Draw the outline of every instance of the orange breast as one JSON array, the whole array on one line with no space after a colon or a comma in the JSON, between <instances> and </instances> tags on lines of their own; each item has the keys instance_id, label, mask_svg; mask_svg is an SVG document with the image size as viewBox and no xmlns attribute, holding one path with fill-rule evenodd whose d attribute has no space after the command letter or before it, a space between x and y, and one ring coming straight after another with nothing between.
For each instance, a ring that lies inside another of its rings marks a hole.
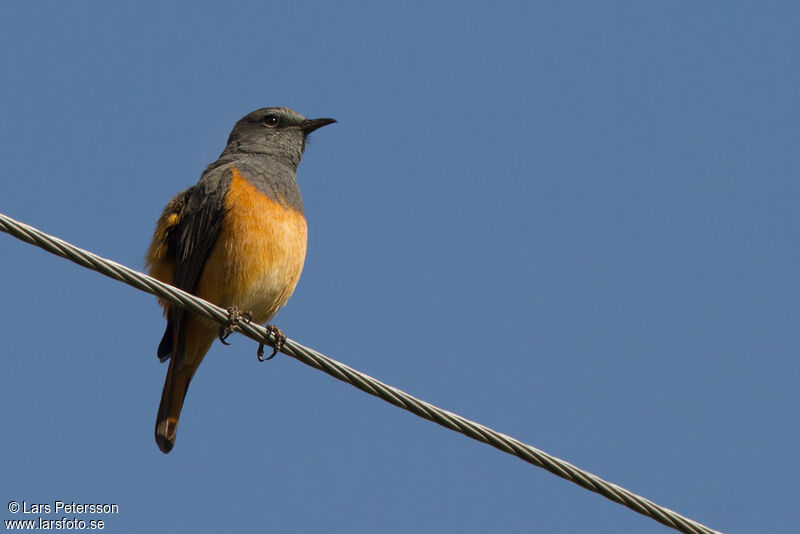
<instances>
[{"instance_id":1,"label":"orange breast","mask_svg":"<svg viewBox=\"0 0 800 534\"><path fill-rule=\"evenodd\" d=\"M268 321L287 301L293 292L301 274L306 253L307 233L306 223L302 214L260 193L234 168L231 186L225 201L227 212L219 237L205 266L197 292L199 296L223 307L237 306L240 310L253 312L253 321L260 323Z\"/></svg>"}]
</instances>

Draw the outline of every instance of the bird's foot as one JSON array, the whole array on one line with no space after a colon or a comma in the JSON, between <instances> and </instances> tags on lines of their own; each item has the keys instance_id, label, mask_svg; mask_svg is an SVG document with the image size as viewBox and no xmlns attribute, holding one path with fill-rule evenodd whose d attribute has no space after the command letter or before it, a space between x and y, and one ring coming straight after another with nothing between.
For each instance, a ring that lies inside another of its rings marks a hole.
<instances>
[{"instance_id":1,"label":"bird's foot","mask_svg":"<svg viewBox=\"0 0 800 534\"><path fill-rule=\"evenodd\" d=\"M269 338L265 338L259 345L257 352L258 361L264 362L263 361L272 359L283 347L287 339L283 332L277 327L273 325L267 325L266 328L268 332L274 339L274 343L270 342ZM267 343L273 347L273 351L270 356L264 358L264 345Z\"/></svg>"},{"instance_id":2,"label":"bird's foot","mask_svg":"<svg viewBox=\"0 0 800 534\"><path fill-rule=\"evenodd\" d=\"M248 311L242 312L236 307L229 307L227 310L228 314L228 318L225 324L218 329L218 339L225 345L230 345L226 340L231 334L237 330L240 323L248 324L252 319L252 313Z\"/></svg>"}]
</instances>

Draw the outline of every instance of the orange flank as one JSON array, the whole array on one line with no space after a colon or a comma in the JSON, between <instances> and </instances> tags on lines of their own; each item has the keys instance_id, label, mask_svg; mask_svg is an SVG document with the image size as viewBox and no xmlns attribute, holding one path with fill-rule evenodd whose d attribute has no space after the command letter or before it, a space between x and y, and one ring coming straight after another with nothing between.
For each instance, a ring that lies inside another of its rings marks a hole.
<instances>
[{"instance_id":1,"label":"orange flank","mask_svg":"<svg viewBox=\"0 0 800 534\"><path fill-rule=\"evenodd\" d=\"M168 256L167 243L167 236L172 227L178 224L186 200L179 194L167 205L157 223L152 242L147 252L146 263L150 268L150 275L162 282L172 284L176 259ZM168 303L160 298L159 303L166 309Z\"/></svg>"}]
</instances>

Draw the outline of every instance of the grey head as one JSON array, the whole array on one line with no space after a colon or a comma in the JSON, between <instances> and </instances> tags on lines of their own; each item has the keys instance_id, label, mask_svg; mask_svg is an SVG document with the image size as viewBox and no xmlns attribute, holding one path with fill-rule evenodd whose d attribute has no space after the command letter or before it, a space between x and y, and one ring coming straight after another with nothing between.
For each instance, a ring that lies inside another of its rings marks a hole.
<instances>
[{"instance_id":1,"label":"grey head","mask_svg":"<svg viewBox=\"0 0 800 534\"><path fill-rule=\"evenodd\" d=\"M282 107L269 107L256 110L243 117L235 124L221 158L228 159L232 156L265 155L296 170L305 147L308 135L320 127L337 122L331 118L308 119L291 109Z\"/></svg>"}]
</instances>

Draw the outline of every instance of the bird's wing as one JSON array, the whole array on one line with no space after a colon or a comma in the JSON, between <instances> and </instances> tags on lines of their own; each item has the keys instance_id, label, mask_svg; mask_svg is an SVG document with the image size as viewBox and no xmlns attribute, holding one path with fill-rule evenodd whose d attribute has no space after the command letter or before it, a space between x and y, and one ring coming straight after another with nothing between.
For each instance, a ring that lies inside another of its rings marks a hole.
<instances>
[{"instance_id":1,"label":"bird's wing","mask_svg":"<svg viewBox=\"0 0 800 534\"><path fill-rule=\"evenodd\" d=\"M231 167L222 167L204 175L200 182L188 190L182 213L172 233L171 240L174 244L175 258L175 269L173 277L173 285L189 292L194 292L197 288L204 266L219 235L225 214L225 197L231 181Z\"/></svg>"},{"instance_id":2,"label":"bird's wing","mask_svg":"<svg viewBox=\"0 0 800 534\"><path fill-rule=\"evenodd\" d=\"M151 250L148 255L148 261L155 267L157 263L173 265L171 284L190 293L195 293L205 265L218 238L225 215L225 196L231 182L231 170L228 165L206 172L197 184L179 193L167 206L159 221ZM176 352L181 359L183 353L182 326L186 311L179 306L168 306L167 313L168 326L158 350L158 356L163 361Z\"/></svg>"}]
</instances>

